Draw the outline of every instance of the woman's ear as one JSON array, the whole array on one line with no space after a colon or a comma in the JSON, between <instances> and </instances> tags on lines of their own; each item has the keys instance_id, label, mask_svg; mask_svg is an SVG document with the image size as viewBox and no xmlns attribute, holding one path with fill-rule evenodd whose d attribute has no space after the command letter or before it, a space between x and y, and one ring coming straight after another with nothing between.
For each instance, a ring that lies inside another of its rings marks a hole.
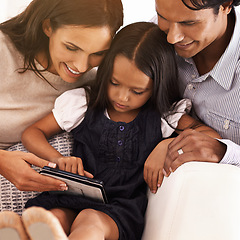
<instances>
[{"instance_id":1,"label":"woman's ear","mask_svg":"<svg viewBox=\"0 0 240 240\"><path fill-rule=\"evenodd\" d=\"M52 32L52 28L50 23L50 19L45 19L42 24L42 28L44 33L49 37L51 36Z\"/></svg>"}]
</instances>

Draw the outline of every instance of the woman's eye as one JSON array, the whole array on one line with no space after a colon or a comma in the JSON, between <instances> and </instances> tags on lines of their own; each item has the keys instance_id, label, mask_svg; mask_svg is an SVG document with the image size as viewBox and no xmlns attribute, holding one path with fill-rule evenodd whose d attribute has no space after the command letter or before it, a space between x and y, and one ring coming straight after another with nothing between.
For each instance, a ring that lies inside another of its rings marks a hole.
<instances>
[{"instance_id":1,"label":"woman's eye","mask_svg":"<svg viewBox=\"0 0 240 240\"><path fill-rule=\"evenodd\" d=\"M104 51L100 52L94 53L94 55L99 56L104 56L105 55L107 51Z\"/></svg>"},{"instance_id":2,"label":"woman's eye","mask_svg":"<svg viewBox=\"0 0 240 240\"><path fill-rule=\"evenodd\" d=\"M66 50L67 49L71 51L76 51L78 49L68 46L66 46Z\"/></svg>"}]
</instances>

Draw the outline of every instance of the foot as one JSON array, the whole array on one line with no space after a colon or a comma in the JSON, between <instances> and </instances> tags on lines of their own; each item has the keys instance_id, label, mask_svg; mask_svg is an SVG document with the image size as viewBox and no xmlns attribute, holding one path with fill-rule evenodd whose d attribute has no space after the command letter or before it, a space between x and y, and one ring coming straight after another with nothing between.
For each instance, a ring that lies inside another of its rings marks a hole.
<instances>
[{"instance_id":1,"label":"foot","mask_svg":"<svg viewBox=\"0 0 240 240\"><path fill-rule=\"evenodd\" d=\"M28 237L26 233L22 222L20 217L17 213L9 211L4 211L0 213L0 240L28 240Z\"/></svg>"},{"instance_id":2,"label":"foot","mask_svg":"<svg viewBox=\"0 0 240 240\"><path fill-rule=\"evenodd\" d=\"M22 220L26 230L31 240L40 240L44 239L51 240L66 240L68 239L59 221L51 212L39 207L31 207L29 208L23 212L22 216Z\"/></svg>"}]
</instances>

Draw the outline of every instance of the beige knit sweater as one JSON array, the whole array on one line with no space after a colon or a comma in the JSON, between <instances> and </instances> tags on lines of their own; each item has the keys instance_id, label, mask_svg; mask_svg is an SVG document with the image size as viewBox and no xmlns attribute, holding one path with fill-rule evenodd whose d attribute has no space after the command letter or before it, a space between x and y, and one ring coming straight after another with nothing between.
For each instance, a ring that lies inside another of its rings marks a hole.
<instances>
[{"instance_id":1,"label":"beige knit sweater","mask_svg":"<svg viewBox=\"0 0 240 240\"><path fill-rule=\"evenodd\" d=\"M40 78L32 71L28 71L22 74L18 73L19 68L23 67L23 57L14 47L8 37L6 37L0 30L0 149L4 149L20 141L22 133L24 129L50 112L53 107L55 99L66 90L72 89L80 86L87 81L94 79L96 71L93 70L86 74L76 83L68 83L64 81L58 76L48 72L43 73L44 77L55 87L55 89L44 80ZM42 68L38 63L38 68L42 70Z\"/></svg>"}]
</instances>

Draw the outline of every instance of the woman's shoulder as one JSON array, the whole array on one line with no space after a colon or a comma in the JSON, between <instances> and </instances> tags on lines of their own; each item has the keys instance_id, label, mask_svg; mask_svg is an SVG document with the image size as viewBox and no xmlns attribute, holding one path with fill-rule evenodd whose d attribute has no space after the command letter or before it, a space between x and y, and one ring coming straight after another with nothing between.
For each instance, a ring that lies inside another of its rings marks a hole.
<instances>
[{"instance_id":1,"label":"woman's shoulder","mask_svg":"<svg viewBox=\"0 0 240 240\"><path fill-rule=\"evenodd\" d=\"M74 89L73 89L66 91L59 96L56 100L56 102L63 101L69 101L70 99L73 100L77 100L82 98L86 98L86 90L83 88L76 88Z\"/></svg>"},{"instance_id":2,"label":"woman's shoulder","mask_svg":"<svg viewBox=\"0 0 240 240\"><path fill-rule=\"evenodd\" d=\"M0 51L1 59L0 61L3 61L8 63L8 66L12 62L18 65L20 60L22 65L23 58L22 54L18 51L8 36L1 31L0 32Z\"/></svg>"}]
</instances>

